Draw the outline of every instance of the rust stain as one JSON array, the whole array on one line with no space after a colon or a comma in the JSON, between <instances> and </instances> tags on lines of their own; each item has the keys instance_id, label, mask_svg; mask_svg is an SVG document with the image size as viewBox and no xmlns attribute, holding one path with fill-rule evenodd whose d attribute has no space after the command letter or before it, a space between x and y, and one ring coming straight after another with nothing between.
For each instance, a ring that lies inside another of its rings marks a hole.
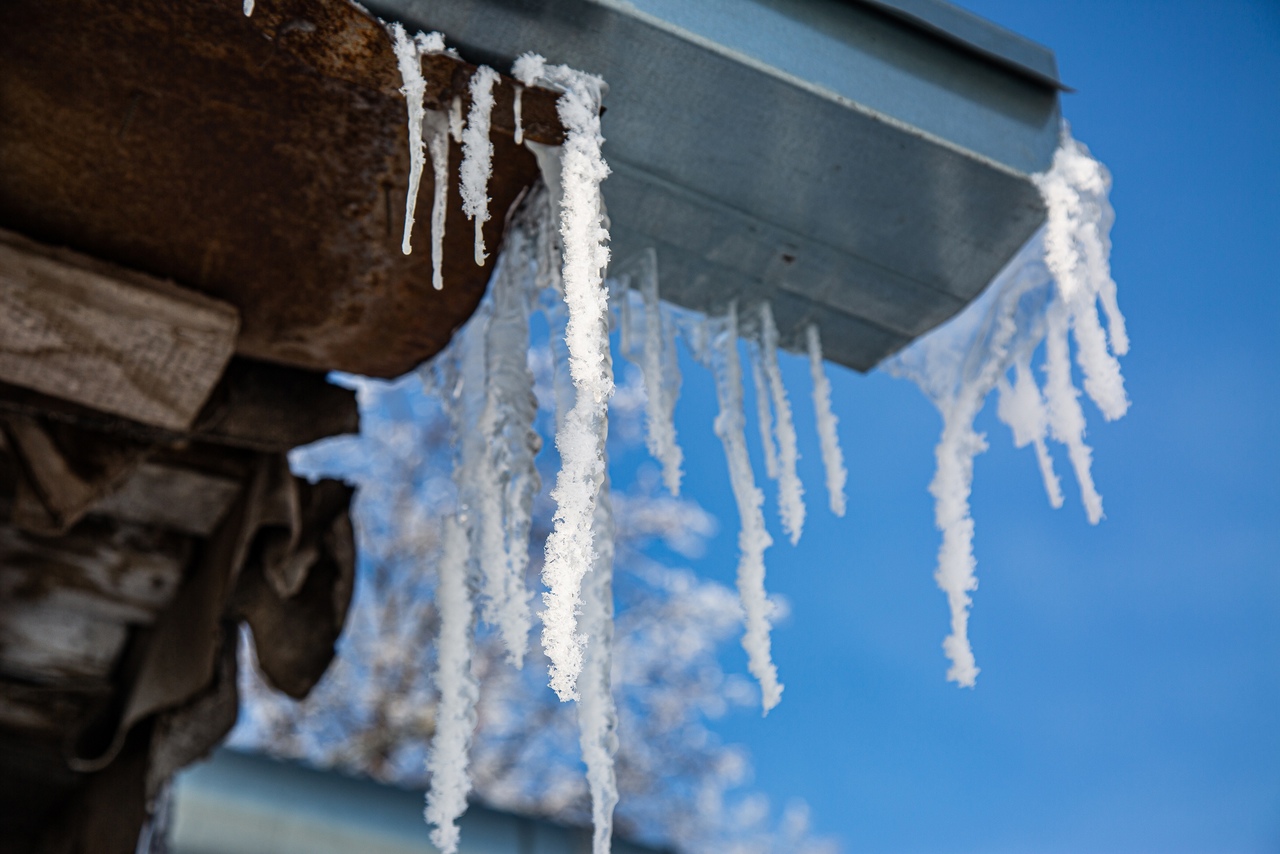
<instances>
[{"instance_id":1,"label":"rust stain","mask_svg":"<svg viewBox=\"0 0 1280 854\"><path fill-rule=\"evenodd\" d=\"M409 166L405 107L391 41L379 23L345 0L261 0L252 18L244 18L239 0L5 0L0 12L0 225L48 243L59 244L199 290L237 305L243 321L237 350L245 356L313 369L337 369L378 376L397 376L437 352L475 309L491 271L472 262L472 224L464 218L455 177L449 192L443 292L431 289L429 221L432 177L429 164L423 176L411 257L399 253ZM498 246L507 208L538 176L533 155L512 141L514 84L505 77L495 91L493 202L485 242ZM438 107L465 93L472 66L442 55L424 61L429 106ZM556 144L562 137L552 92L531 89L522 98L526 137ZM462 158L453 145L451 164Z\"/></svg>"}]
</instances>

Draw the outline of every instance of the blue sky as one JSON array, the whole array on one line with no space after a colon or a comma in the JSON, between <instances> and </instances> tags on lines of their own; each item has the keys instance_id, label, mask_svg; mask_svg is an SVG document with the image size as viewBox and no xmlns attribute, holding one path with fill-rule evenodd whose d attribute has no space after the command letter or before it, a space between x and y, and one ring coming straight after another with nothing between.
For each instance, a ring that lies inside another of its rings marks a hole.
<instances>
[{"instance_id":1,"label":"blue sky","mask_svg":"<svg viewBox=\"0 0 1280 854\"><path fill-rule=\"evenodd\" d=\"M1089 527L1063 459L1067 506L1050 510L1030 451L1016 451L991 410L979 417L993 448L977 459L973 506L980 580L970 632L983 674L972 692L945 682L946 603L931 579L938 540L927 490L940 419L915 387L885 376L830 369L850 476L848 516L836 521L826 510L804 362L788 358L783 367L796 404L810 514L800 546L776 545L768 552L769 587L791 600L792 618L775 633L775 657L787 687L782 704L765 720L739 713L719 726L725 738L751 747L758 786L780 805L794 795L810 802L817 831L838 837L850 852L1280 852L1280 583L1280 288L1280 3L1236 0L968 0L963 6L1055 49L1064 81L1079 91L1063 99L1075 132L1115 174L1114 272L1134 346L1123 365L1133 406L1126 419L1109 425L1086 403L1106 521ZM714 398L709 376L690 366L676 419L687 454L689 491L722 519L722 531L696 570L728 582L734 571L736 518L721 454L710 431ZM745 672L744 656L735 649L725 663Z\"/></svg>"}]
</instances>

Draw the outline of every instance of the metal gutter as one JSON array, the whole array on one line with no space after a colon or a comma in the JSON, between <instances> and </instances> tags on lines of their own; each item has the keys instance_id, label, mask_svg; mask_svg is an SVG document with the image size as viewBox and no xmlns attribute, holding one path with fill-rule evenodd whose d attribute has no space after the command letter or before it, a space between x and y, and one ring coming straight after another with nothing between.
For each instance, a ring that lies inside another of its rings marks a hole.
<instances>
[{"instance_id":1,"label":"metal gutter","mask_svg":"<svg viewBox=\"0 0 1280 854\"><path fill-rule=\"evenodd\" d=\"M799 345L805 325L817 322L831 360L863 371L954 314L978 293L1043 221L1043 207L1028 174L1049 167L1061 127L1057 89L1045 83L1053 70L1051 53L942 3L886 4L831 0L371 0L375 13L425 30L438 29L469 59L504 69L524 50L601 75L611 84L603 124L612 175L605 185L616 263L649 246L657 247L663 298L695 309L720 312L734 298L746 309L764 299L772 301L784 344Z\"/></svg>"}]
</instances>

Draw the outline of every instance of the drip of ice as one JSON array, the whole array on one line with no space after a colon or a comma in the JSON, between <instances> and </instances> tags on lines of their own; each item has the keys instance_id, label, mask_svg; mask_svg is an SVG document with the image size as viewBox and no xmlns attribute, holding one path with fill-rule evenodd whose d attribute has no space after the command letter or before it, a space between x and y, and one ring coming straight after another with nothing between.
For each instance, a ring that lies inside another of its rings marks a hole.
<instances>
[{"instance_id":1,"label":"drip of ice","mask_svg":"<svg viewBox=\"0 0 1280 854\"><path fill-rule=\"evenodd\" d=\"M825 373L819 331L816 325L811 324L806 330L806 341L810 362L813 402L831 512L838 517L843 517L846 510L845 488L847 480L847 471L837 432L838 420L832 409L830 383Z\"/></svg>"},{"instance_id":2,"label":"drip of ice","mask_svg":"<svg viewBox=\"0 0 1280 854\"><path fill-rule=\"evenodd\" d=\"M529 326L532 303L529 281L536 247L533 218L542 206L535 203L519 209L512 220L490 291L492 310L485 333L486 386L484 403L476 430L486 450L476 481L479 489L492 490L496 506L481 521L476 546L482 570L485 620L498 628L513 665L521 667L531 624L529 597L525 582L533 503L541 482L534 461L542 442L534 426L538 406L533 394L534 379L528 363Z\"/></svg>"},{"instance_id":3,"label":"drip of ice","mask_svg":"<svg viewBox=\"0 0 1280 854\"><path fill-rule=\"evenodd\" d=\"M247 17L251 16L254 10L255 0L244 0L243 5L243 14Z\"/></svg>"},{"instance_id":4,"label":"drip of ice","mask_svg":"<svg viewBox=\"0 0 1280 854\"><path fill-rule=\"evenodd\" d=\"M445 854L453 854L458 850L459 832L457 821L465 811L471 784L467 769L469 744L476 725L476 705L480 691L471 669L473 613L467 578L468 557L467 536L462 521L452 515L444 521L443 550L438 570L439 580L436 598L440 621L435 681L439 694L436 716L436 728L427 760L430 783L426 798L425 819L432 826L431 841Z\"/></svg>"},{"instance_id":5,"label":"drip of ice","mask_svg":"<svg viewBox=\"0 0 1280 854\"><path fill-rule=\"evenodd\" d=\"M449 182L448 178L449 158L449 133L447 116L435 111L429 111L424 126L429 129L428 148L432 160L434 185L431 223L433 286L436 290L443 290L443 247L445 232Z\"/></svg>"},{"instance_id":6,"label":"drip of ice","mask_svg":"<svg viewBox=\"0 0 1280 854\"><path fill-rule=\"evenodd\" d=\"M499 75L490 67L481 65L472 77L470 83L471 105L465 128L462 132L463 160L460 169L460 185L464 213L475 222L475 264L483 266L487 258L482 227L490 219L488 189L492 168L493 145L490 136L491 116L494 103L493 87L499 80Z\"/></svg>"},{"instance_id":7,"label":"drip of ice","mask_svg":"<svg viewBox=\"0 0 1280 854\"><path fill-rule=\"evenodd\" d=\"M522 145L524 141L524 131L522 121L522 99L524 87L515 83L513 103L514 141L516 145Z\"/></svg>"},{"instance_id":8,"label":"drip of ice","mask_svg":"<svg viewBox=\"0 0 1280 854\"><path fill-rule=\"evenodd\" d=\"M750 344L751 370L757 410L757 424L764 455L766 476L773 481L778 479L778 451L773 435L773 418L769 387L766 380L762 364L762 351L759 343Z\"/></svg>"},{"instance_id":9,"label":"drip of ice","mask_svg":"<svg viewBox=\"0 0 1280 854\"><path fill-rule=\"evenodd\" d=\"M462 144L464 128L463 105L461 96L455 95L451 101L449 115L449 129L452 140L456 143Z\"/></svg>"},{"instance_id":10,"label":"drip of ice","mask_svg":"<svg viewBox=\"0 0 1280 854\"><path fill-rule=\"evenodd\" d=\"M678 442L674 421L674 412L682 380L676 353L673 325L664 318L664 309L659 296L656 250L648 248L629 260L617 276L623 287L619 300L620 311L627 313L621 324L623 354L641 369L646 393L646 442L649 453L662 467L664 484L672 495L678 496L682 479L683 452ZM631 314L629 290L633 284L640 293L644 325L637 334Z\"/></svg>"},{"instance_id":11,"label":"drip of ice","mask_svg":"<svg viewBox=\"0 0 1280 854\"><path fill-rule=\"evenodd\" d=\"M607 428L607 405L614 388L608 352L607 299L603 278L609 255L600 185L610 172L601 154L600 108L605 86L600 78L563 66L549 66L541 57L526 53L515 63L514 74L525 86L544 85L561 90L556 109L567 135L561 148L559 183L562 189L559 214L563 251L563 298L568 311L565 336L570 370L576 392L575 401L555 436L562 463L552 495L557 505L552 532L547 538L543 580L549 591L543 595L543 645L550 661L550 684L561 700L576 699L585 639L576 631L582 579L595 563L592 526L596 500L604 477L603 446Z\"/></svg>"},{"instance_id":12,"label":"drip of ice","mask_svg":"<svg viewBox=\"0 0 1280 854\"><path fill-rule=\"evenodd\" d=\"M732 303L726 316L694 323L686 329L686 339L697 358L714 373L719 411L713 428L725 451L732 489L740 517L738 578L737 585L744 612L745 631L742 643L748 657L749 670L760 684L764 715L779 702L783 688L771 657L770 620L773 610L764 588L765 570L763 554L772 543L762 510L763 494L756 485L746 444L742 375L738 351L738 327L736 306Z\"/></svg>"},{"instance_id":13,"label":"drip of ice","mask_svg":"<svg viewBox=\"0 0 1280 854\"><path fill-rule=\"evenodd\" d=\"M1102 519L1102 503L1091 476L1091 450L1084 441L1085 421L1071 373L1068 334L1074 332L1086 390L1107 419L1121 417L1129 405L1115 356L1129 347L1109 270L1109 232L1114 216L1107 198L1111 176L1067 132L1048 172L1033 177L1049 210L1046 226L1005 267L980 298L944 326L921 339L886 364L887 371L914 380L943 414L943 433L936 450L937 470L930 488L936 503L936 524L944 536L935 577L951 605L951 633L943 643L951 663L947 678L971 688L978 672L967 634L972 591L977 587L972 541L974 526L969 504L974 457L986 448L985 438L974 430L974 420L992 389L1001 388L998 416L1012 429L1016 446L1033 445L1051 505L1062 505L1061 489L1044 441L1049 436L1066 446L1091 524ZM1043 395L1035 384L1030 361L1042 341L1045 346ZM1098 316L1099 302L1108 318L1110 350Z\"/></svg>"},{"instance_id":14,"label":"drip of ice","mask_svg":"<svg viewBox=\"0 0 1280 854\"><path fill-rule=\"evenodd\" d=\"M613 628L612 580L614 553L614 526L607 474L596 501L594 519L595 545L595 564L583 583L581 627L587 639L583 669L579 681L581 696L579 703L579 740L592 802L593 828L593 854L610 854L613 812L619 798L614 763L617 746L617 713L613 699L611 683Z\"/></svg>"},{"instance_id":15,"label":"drip of ice","mask_svg":"<svg viewBox=\"0 0 1280 854\"><path fill-rule=\"evenodd\" d=\"M418 191L425 158L422 130L425 114L424 101L426 84L421 71L421 56L417 44L407 34L403 26L398 22L390 24L394 47L402 80L401 92L406 99L411 162L408 191L406 197L405 223L402 241L402 252L406 255L411 253L411 233L414 222ZM253 0L246 0L246 15L251 9Z\"/></svg>"},{"instance_id":16,"label":"drip of ice","mask_svg":"<svg viewBox=\"0 0 1280 854\"><path fill-rule=\"evenodd\" d=\"M791 407L778 364L778 333L769 302L760 305L760 359L762 372L767 383L775 417L774 421L778 455L777 464L779 491L779 510L782 523L790 538L792 545L798 543L802 533L805 516L803 488L797 472L798 448Z\"/></svg>"}]
</instances>

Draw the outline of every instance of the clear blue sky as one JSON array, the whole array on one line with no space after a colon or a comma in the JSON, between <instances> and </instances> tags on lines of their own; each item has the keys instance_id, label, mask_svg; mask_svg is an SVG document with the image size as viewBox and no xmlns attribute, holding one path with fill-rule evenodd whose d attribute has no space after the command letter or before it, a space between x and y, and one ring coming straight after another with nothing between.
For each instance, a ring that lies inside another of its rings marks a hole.
<instances>
[{"instance_id":1,"label":"clear blue sky","mask_svg":"<svg viewBox=\"0 0 1280 854\"><path fill-rule=\"evenodd\" d=\"M965 7L1055 49L1064 80L1079 91L1063 100L1072 127L1115 174L1114 269L1134 346L1123 364L1134 407L1123 421L1107 425L1088 408L1106 521L1088 526L1063 458L1057 460L1069 497L1062 511L1048 508L1030 451L1016 451L990 410L979 419L993 447L977 460L974 505L979 578L971 634L982 672L974 692L945 682L946 603L932 581L937 540L927 488L940 420L913 386L885 377L830 369L850 476L850 512L843 522L826 513L811 412L797 405L811 515L800 547L777 544L768 554L770 588L791 600L792 619L775 633L775 654L787 692L768 720L741 713L719 727L727 740L745 743L754 752L757 785L780 805L793 795L809 801L818 831L837 836L849 852L1278 852L1280 836L1280 293L1280 3L1261 0L967 0ZM723 520L723 529L697 571L729 581L736 561L736 519L722 459L710 429L713 393L706 373L690 367L678 413L692 493ZM793 396L809 389L805 365L791 358L784 366ZM745 672L737 650L726 663Z\"/></svg>"}]
</instances>

